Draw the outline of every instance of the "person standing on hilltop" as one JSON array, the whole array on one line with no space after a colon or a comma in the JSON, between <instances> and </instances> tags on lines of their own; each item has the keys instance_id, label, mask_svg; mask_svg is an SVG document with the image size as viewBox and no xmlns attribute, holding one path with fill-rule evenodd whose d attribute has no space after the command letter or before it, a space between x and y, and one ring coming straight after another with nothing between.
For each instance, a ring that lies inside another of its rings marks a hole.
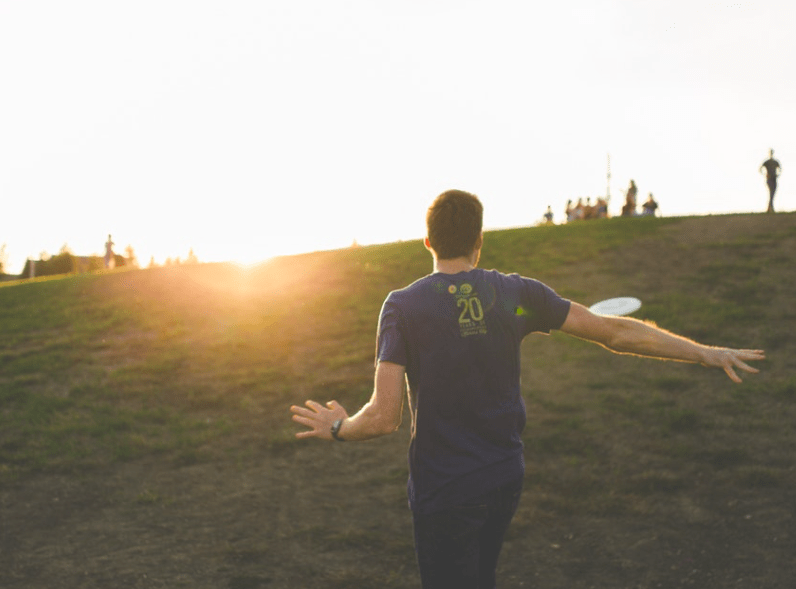
<instances>
[{"instance_id":1,"label":"person standing on hilltop","mask_svg":"<svg viewBox=\"0 0 796 589\"><path fill-rule=\"evenodd\" d=\"M767 213L774 213L773 201L777 186L777 179L781 172L781 167L779 162L774 159L774 150L770 148L769 159L762 163L759 169L761 173L765 170L767 183L770 194L770 198Z\"/></svg>"},{"instance_id":2,"label":"person standing on hilltop","mask_svg":"<svg viewBox=\"0 0 796 589\"><path fill-rule=\"evenodd\" d=\"M114 243L113 242L110 234L109 233L107 242L105 244L105 250L104 263L106 269L112 269L114 265L115 260L115 256L113 250Z\"/></svg>"},{"instance_id":3,"label":"person standing on hilltop","mask_svg":"<svg viewBox=\"0 0 796 589\"><path fill-rule=\"evenodd\" d=\"M597 218L603 219L608 217L608 201L603 197L597 197Z\"/></svg>"},{"instance_id":4,"label":"person standing on hilltop","mask_svg":"<svg viewBox=\"0 0 796 589\"><path fill-rule=\"evenodd\" d=\"M628 189L626 193L626 202L622 209L622 216L636 216L636 205L637 187L633 179L631 179L629 185Z\"/></svg>"},{"instance_id":5,"label":"person standing on hilltop","mask_svg":"<svg viewBox=\"0 0 796 589\"><path fill-rule=\"evenodd\" d=\"M452 189L438 196L427 211L425 245L433 259L433 272L402 289L391 292L383 303L378 326L374 391L370 400L353 417L334 399L324 405L312 400L291 408L293 421L307 428L295 437L356 442L396 432L401 422L405 383L411 422L408 497L413 519L416 556L423 589L495 589L496 569L505 534L517 508L523 486L525 463L521 434L526 422L526 409L520 385L520 344L527 335L555 330L599 344L612 352L694 363L723 369L733 382L741 382L736 369L752 373L759 372L745 362L764 359L762 350L742 350L707 346L636 319L596 315L583 305L563 298L545 284L531 278L477 268L484 240L482 203L474 194Z\"/></svg>"},{"instance_id":6,"label":"person standing on hilltop","mask_svg":"<svg viewBox=\"0 0 796 589\"><path fill-rule=\"evenodd\" d=\"M659 206L657 202L654 198L652 193L650 192L647 200L642 205L642 216L655 216L657 210Z\"/></svg>"},{"instance_id":7,"label":"person standing on hilltop","mask_svg":"<svg viewBox=\"0 0 796 589\"><path fill-rule=\"evenodd\" d=\"M572 199L569 199L566 204L565 213L566 221L571 222L575 220L575 209L572 203Z\"/></svg>"}]
</instances>

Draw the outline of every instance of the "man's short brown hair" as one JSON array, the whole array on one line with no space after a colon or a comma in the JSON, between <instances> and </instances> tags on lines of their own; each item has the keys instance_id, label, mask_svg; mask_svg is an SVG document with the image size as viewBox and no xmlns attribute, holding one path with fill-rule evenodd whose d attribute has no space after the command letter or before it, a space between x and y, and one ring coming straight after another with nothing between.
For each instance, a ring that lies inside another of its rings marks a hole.
<instances>
[{"instance_id":1,"label":"man's short brown hair","mask_svg":"<svg viewBox=\"0 0 796 589\"><path fill-rule=\"evenodd\" d=\"M470 256L482 231L483 207L476 195L460 190L448 190L437 197L427 211L426 222L428 240L438 259L452 259L464 256Z\"/></svg>"}]
</instances>

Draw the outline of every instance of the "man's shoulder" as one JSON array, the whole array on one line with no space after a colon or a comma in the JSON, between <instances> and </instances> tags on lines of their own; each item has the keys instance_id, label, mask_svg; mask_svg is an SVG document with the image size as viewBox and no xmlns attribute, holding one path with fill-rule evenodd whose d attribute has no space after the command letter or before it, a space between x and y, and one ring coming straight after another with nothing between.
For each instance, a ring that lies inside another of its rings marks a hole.
<instances>
[{"instance_id":1,"label":"man's shoulder","mask_svg":"<svg viewBox=\"0 0 796 589\"><path fill-rule=\"evenodd\" d=\"M526 283L535 283L539 281L515 272L506 273L498 270L483 270L484 274L486 280L496 281L515 284Z\"/></svg>"},{"instance_id":2,"label":"man's shoulder","mask_svg":"<svg viewBox=\"0 0 796 589\"><path fill-rule=\"evenodd\" d=\"M538 284L538 280L524 276L515 272L507 273L494 269L484 269L478 268L460 275L430 274L425 276L400 289L389 292L388 299L398 299L415 296L419 294L427 294L431 292L445 292L451 284L470 281L474 282L481 281L495 284L499 283L518 285L524 283Z\"/></svg>"},{"instance_id":3,"label":"man's shoulder","mask_svg":"<svg viewBox=\"0 0 796 589\"><path fill-rule=\"evenodd\" d=\"M432 275L426 275L403 287L390 292L387 297L387 301L391 301L394 302L414 296L420 291L422 291L424 287L429 281Z\"/></svg>"}]
</instances>

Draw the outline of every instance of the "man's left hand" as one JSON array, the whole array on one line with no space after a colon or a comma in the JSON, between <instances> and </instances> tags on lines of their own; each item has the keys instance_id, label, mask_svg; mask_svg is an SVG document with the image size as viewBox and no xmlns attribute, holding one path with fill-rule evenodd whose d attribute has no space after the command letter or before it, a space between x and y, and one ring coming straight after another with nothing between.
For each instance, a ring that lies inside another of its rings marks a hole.
<instances>
[{"instance_id":1,"label":"man's left hand","mask_svg":"<svg viewBox=\"0 0 796 589\"><path fill-rule=\"evenodd\" d=\"M324 406L312 400L308 400L305 404L307 408L293 405L290 409L293 413L292 420L310 429L296 433L296 438L304 438L317 437L323 439L332 440L331 427L336 420L340 419L344 419L348 417L346 410L335 400L330 401Z\"/></svg>"}]
</instances>

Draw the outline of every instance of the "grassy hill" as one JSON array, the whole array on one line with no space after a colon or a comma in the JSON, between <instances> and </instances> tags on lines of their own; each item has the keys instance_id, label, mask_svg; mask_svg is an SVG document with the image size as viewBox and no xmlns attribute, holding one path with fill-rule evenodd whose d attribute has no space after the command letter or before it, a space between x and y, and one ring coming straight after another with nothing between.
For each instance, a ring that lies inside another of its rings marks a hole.
<instances>
[{"instance_id":1,"label":"grassy hill","mask_svg":"<svg viewBox=\"0 0 796 589\"><path fill-rule=\"evenodd\" d=\"M107 586L108 578L131 586L254 587L417 587L404 493L406 432L364 444L331 445L295 441L287 407L307 399L337 399L352 412L370 396L377 313L386 294L431 271L430 258L418 241L279 258L252 269L210 264L72 276L0 285L0 586ZM721 588L745 578L748 587L786 586L794 577L792 524L796 402L795 298L796 214L657 219L620 219L488 232L480 266L532 276L585 305L613 296L638 296L645 305L635 315L709 344L766 349L768 358L742 385L734 385L720 370L614 355L594 345L558 334L528 337L523 348L523 390L528 406L526 492L504 553L500 575L508 587L533 578L544 587L670 586L685 583Z\"/></svg>"}]
</instances>

